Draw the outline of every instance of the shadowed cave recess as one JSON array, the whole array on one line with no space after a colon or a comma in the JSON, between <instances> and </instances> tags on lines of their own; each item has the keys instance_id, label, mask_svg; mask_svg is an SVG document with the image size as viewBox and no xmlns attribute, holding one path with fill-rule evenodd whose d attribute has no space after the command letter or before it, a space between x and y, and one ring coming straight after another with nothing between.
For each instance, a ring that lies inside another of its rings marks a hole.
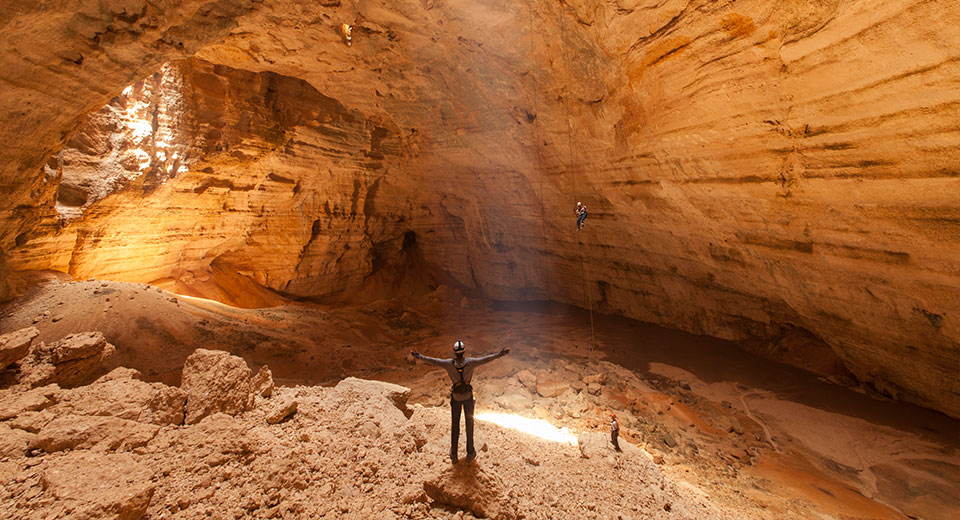
<instances>
[{"instance_id":1,"label":"shadowed cave recess","mask_svg":"<svg viewBox=\"0 0 960 520\"><path fill-rule=\"evenodd\" d=\"M960 455L960 9L948 0L666 0L66 0L51 2L12 0L0 8L0 415L0 513L4 517L243 518L957 518ZM449 383L443 371L414 362L410 350L445 358L458 338L474 356L510 347L511 354L476 371L478 460L449 464ZM90 491L87 483L110 478L113 467L127 468L110 493ZM609 442L610 413L618 414L622 452ZM575 224L578 201L589 211L583 230Z\"/></svg>"}]
</instances>

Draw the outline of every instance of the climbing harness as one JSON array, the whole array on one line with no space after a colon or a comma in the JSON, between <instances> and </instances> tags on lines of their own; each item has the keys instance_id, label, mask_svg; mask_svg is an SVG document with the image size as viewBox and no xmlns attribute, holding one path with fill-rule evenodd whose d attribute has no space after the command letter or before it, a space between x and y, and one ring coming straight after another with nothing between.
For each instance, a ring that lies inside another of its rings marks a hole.
<instances>
[{"instance_id":1,"label":"climbing harness","mask_svg":"<svg viewBox=\"0 0 960 520\"><path fill-rule=\"evenodd\" d=\"M466 382L465 382L463 374L464 366L457 366L456 362L454 362L454 366L459 376L459 381L454 384L452 390L452 396L457 395L461 395L472 394L472 385Z\"/></svg>"}]
</instances>

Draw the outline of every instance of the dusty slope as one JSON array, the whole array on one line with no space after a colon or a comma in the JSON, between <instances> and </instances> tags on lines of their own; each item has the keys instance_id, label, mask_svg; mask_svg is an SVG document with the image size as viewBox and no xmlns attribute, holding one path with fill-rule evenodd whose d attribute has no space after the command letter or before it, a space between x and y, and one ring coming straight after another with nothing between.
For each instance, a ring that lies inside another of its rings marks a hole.
<instances>
[{"instance_id":1,"label":"dusty slope","mask_svg":"<svg viewBox=\"0 0 960 520\"><path fill-rule=\"evenodd\" d=\"M155 426L139 440L125 434L123 443L113 441L117 424L147 426L115 417L116 408L97 408L99 402L124 399L121 395L101 393L98 403L83 404L83 393L128 379L122 368L92 385L54 394L50 407L16 414L12 419L20 445L7 434L1 468L4 518L30 518L50 514L93 519L110 513L125 518L230 518L315 517L346 518L446 518L455 509L494 519L613 517L636 515L648 518L743 518L716 505L704 494L689 487L679 487L664 476L649 454L629 444L621 454L602 444L583 450L593 456L584 461L577 446L560 447L516 432L480 426L481 458L452 467L443 458L449 443L446 410L405 406L409 390L399 386L350 378L333 388L311 387L283 388L266 399L258 397L256 408L236 418L217 412L190 426ZM289 403L295 403L293 411L280 415L274 414ZM84 430L83 421L97 425L94 434ZM596 479L593 485L584 485L584 478ZM67 430L60 424L72 420Z\"/></svg>"},{"instance_id":2,"label":"dusty slope","mask_svg":"<svg viewBox=\"0 0 960 520\"><path fill-rule=\"evenodd\" d=\"M848 391L807 373L749 356L727 343L613 318L601 320L597 351L588 349L589 327L586 316L560 308L496 310L444 288L416 302L416 308L388 302L335 309L305 305L249 310L181 298L133 284L90 282L68 284L58 282L3 310L0 331L14 330L40 316L41 339L49 343L74 330L102 329L118 350L110 364L137 367L147 379L179 385L182 362L196 347L227 349L245 357L254 371L267 362L280 384L335 383L349 375L385 380L411 387L411 402L424 405L437 426L430 433L429 451L414 466L390 456L384 466L427 476L425 460L442 469L446 449L445 375L407 360L411 348L442 357L460 333L473 351L484 352L505 344L514 347L511 355L479 370L476 387L481 409L544 419L575 432L595 432L603 440L608 412L618 413L624 437L660 460L667 479L683 488L684 480L705 491L720 509L763 518L819 518L818 514L875 518L950 518L960 507L951 491L960 469L960 448L956 444L957 422L926 410ZM352 465L330 468L334 450L357 455L359 461L366 452L351 443L370 428L314 439L321 423L337 432L343 423L352 428L365 413L338 409L331 415L296 419L297 428L271 427L265 431L287 445L334 445L318 462L306 455L290 463L271 439L267 466L252 461L242 482L220 482L231 491L213 499L236 508L236 486L268 486L272 464L307 464L325 475L308 477L305 490L279 492L302 507L321 507L303 496L356 487L358 497L369 496L351 476ZM578 453L556 444L533 444L484 423L480 434L491 450L480 463L513 461L493 472L506 481L524 476L516 492L527 497L536 511L579 510L572 483L543 490L527 482L551 482L553 469L582 470L582 465L566 466ZM165 434L165 444L147 448L174 458L155 507L168 508L183 496L190 514L201 514L195 498L212 492L192 489L206 481L189 475L193 472L211 475L211 490L224 471L234 480L249 456L232 452L227 457L239 457L227 471L196 459L210 453L194 446L205 433L178 427ZM618 496L623 480L638 485L629 465L615 460L597 465L600 478L586 476L597 507L604 511L606 498ZM253 510L280 505L254 492ZM309 403L325 391L306 387L297 389ZM359 507L350 490L344 505L350 512ZM370 503L394 505L390 493ZM423 509L401 509L413 517L424 516ZM105 314L106 296L118 304ZM249 413L257 422L267 408ZM5 422L17 430L26 422ZM41 309L59 309L44 318ZM296 437L306 430L309 441ZM630 510L610 511L635 516Z\"/></svg>"}]
</instances>

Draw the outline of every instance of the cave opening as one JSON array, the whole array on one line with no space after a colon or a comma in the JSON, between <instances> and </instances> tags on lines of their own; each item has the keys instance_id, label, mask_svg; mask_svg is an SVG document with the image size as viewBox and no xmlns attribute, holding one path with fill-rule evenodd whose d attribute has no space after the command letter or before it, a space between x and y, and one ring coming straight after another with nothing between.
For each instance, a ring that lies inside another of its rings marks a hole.
<instances>
[{"instance_id":1,"label":"cave opening","mask_svg":"<svg viewBox=\"0 0 960 520\"><path fill-rule=\"evenodd\" d=\"M0 72L0 185L0 474L21 475L0 486L4 496L52 496L90 517L121 508L131 517L210 516L216 508L240 517L519 517L874 518L955 518L960 506L951 489L960 470L960 298L957 178L960 37L949 2L838 0L807 5L566 1L460 2L184 0L175 10L140 0L119 0L79 6L15 3L0 18L0 35L9 43ZM461 435L469 459L438 469L448 449L452 380L416 355L453 359L461 341L469 358L504 354L466 378L476 399L477 454ZM57 474L103 474L114 464L131 468L131 499L115 505ZM51 502L2 499L2 517L48 515ZM273 483L275 462L300 476ZM454 492L467 479L490 491ZM589 211L582 227L575 209L580 200ZM27 47L42 30L50 44ZM220 455L198 455L209 441ZM187 471L173 465L197 455Z\"/></svg>"}]
</instances>

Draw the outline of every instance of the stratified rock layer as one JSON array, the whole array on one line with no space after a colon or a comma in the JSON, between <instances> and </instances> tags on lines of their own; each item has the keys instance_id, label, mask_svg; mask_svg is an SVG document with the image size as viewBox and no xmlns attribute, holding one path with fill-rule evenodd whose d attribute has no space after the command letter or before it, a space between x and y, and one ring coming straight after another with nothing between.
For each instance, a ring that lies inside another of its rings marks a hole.
<instances>
[{"instance_id":1,"label":"stratified rock layer","mask_svg":"<svg viewBox=\"0 0 960 520\"><path fill-rule=\"evenodd\" d=\"M0 241L7 263L17 269L57 269L74 275L156 283L242 305L270 305L269 296L247 296L260 286L304 297L349 290L412 243L459 282L499 299L547 298L729 339L766 338L773 344L803 329L830 345L850 372L888 393L959 416L960 266L955 252L960 245L960 130L960 14L948 0L769 2L666 1L474 2L373 1L360 3L220 0L47 7L16 1L0 20L0 35L11 50L0 63L10 86L0 97L0 176L5 193ZM571 210L580 199L590 211L585 230L576 233ZM50 45L25 45L42 31ZM338 28L353 25L349 47ZM9 294L14 284L4 276L0 290Z\"/></svg>"}]
</instances>

